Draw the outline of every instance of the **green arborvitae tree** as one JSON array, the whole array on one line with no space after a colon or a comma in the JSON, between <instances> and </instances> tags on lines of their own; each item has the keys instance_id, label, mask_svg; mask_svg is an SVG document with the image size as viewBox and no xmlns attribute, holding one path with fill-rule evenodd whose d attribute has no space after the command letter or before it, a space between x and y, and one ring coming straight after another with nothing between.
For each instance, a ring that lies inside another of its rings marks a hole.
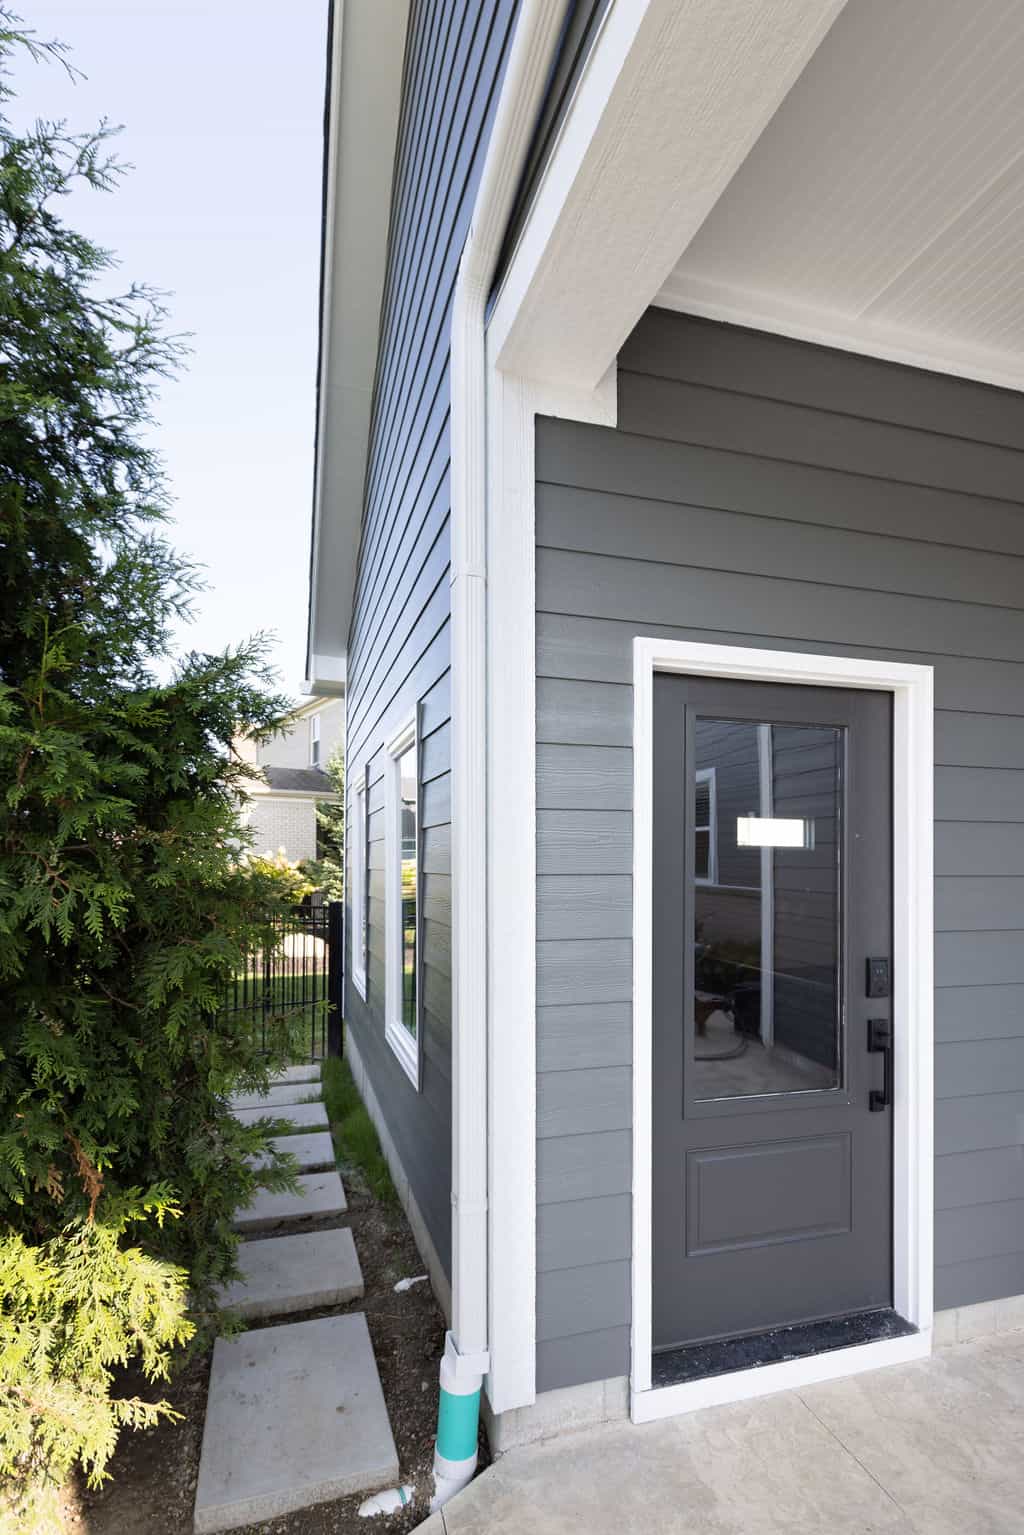
<instances>
[{"instance_id":1,"label":"green arborvitae tree","mask_svg":"<svg viewBox=\"0 0 1024 1535\"><path fill-rule=\"evenodd\" d=\"M339 802L323 801L316 804L318 858L304 862L302 868L315 887L323 892L328 900L339 901L344 900L344 844L345 840L344 769L343 747L339 744L326 763L325 770L340 798Z\"/></svg>"},{"instance_id":2,"label":"green arborvitae tree","mask_svg":"<svg viewBox=\"0 0 1024 1535\"><path fill-rule=\"evenodd\" d=\"M192 654L172 666L173 629L189 604L195 578L160 535L168 504L160 464L145 441L156 385L180 360L156 296L141 287L109 297L111 258L62 222L61 202L76 183L109 191L119 176L106 128L80 137L47 122L19 135L5 114L12 49L48 53L0 6L0 1220L0 1270L18 1283L0 1302L0 1485L63 1472L76 1457L99 1475L112 1446L112 1423L139 1421L127 1407L110 1417L110 1366L133 1356L157 1373L193 1324L183 1316L186 1275L193 1320L209 1316L214 1288L235 1272L234 1212L259 1182L278 1188L292 1180L292 1160L276 1158L257 1176L247 1158L265 1147L266 1130L241 1126L227 1111L232 1086L264 1084L277 1058L261 1056L243 1023L221 1007L228 982L267 941L274 897L266 880L238 865L237 799L247 771L231 750L236 733L270 734L287 705L269 692L261 640L220 656ZM119 1287L132 1306L116 1310Z\"/></svg>"}]
</instances>

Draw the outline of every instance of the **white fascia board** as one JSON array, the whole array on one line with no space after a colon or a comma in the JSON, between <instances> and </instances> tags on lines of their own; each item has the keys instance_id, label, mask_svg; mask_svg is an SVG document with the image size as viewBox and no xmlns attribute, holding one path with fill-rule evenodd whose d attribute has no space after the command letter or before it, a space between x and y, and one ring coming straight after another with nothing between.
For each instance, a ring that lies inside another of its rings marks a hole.
<instances>
[{"instance_id":1,"label":"white fascia board","mask_svg":"<svg viewBox=\"0 0 1024 1535\"><path fill-rule=\"evenodd\" d=\"M408 0L335 0L328 116L323 278L320 324L320 356L308 639L308 686L318 691L337 692L344 689L344 663L355 582L388 239L396 141L400 111Z\"/></svg>"},{"instance_id":2,"label":"white fascia board","mask_svg":"<svg viewBox=\"0 0 1024 1535\"><path fill-rule=\"evenodd\" d=\"M345 655L324 655L313 652L308 656L307 663L308 674L302 689L311 701L294 712L296 718L305 712L315 712L316 707L345 695L347 684L347 666Z\"/></svg>"},{"instance_id":3,"label":"white fascia board","mask_svg":"<svg viewBox=\"0 0 1024 1535\"><path fill-rule=\"evenodd\" d=\"M646 307L651 303L843 7L845 0L624 0L614 0L591 52L503 284L500 327L492 320L495 362L504 371L586 391L597 386Z\"/></svg>"},{"instance_id":4,"label":"white fascia board","mask_svg":"<svg viewBox=\"0 0 1024 1535\"><path fill-rule=\"evenodd\" d=\"M247 797L265 800L269 799L287 801L308 801L315 804L326 803L341 803L343 797L336 791L315 792L308 790L282 790L268 787L252 787L245 790Z\"/></svg>"}]
</instances>

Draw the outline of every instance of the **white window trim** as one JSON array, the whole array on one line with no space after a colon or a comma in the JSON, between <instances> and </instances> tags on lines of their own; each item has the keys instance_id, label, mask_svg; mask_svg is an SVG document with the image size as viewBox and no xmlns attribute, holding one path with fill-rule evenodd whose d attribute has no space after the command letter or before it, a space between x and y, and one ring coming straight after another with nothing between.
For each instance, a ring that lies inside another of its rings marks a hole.
<instances>
[{"instance_id":1,"label":"white window trim","mask_svg":"<svg viewBox=\"0 0 1024 1535\"><path fill-rule=\"evenodd\" d=\"M320 726L320 714L316 713L310 716L309 747L309 766L320 767L320 747L321 743Z\"/></svg>"},{"instance_id":2,"label":"white window trim","mask_svg":"<svg viewBox=\"0 0 1024 1535\"><path fill-rule=\"evenodd\" d=\"M399 867L401 840L401 800L398 763L402 755L417 743L417 719L415 711L387 744L385 789L385 1038L414 1088L419 1089L420 1031L420 988L417 974L417 1031L414 1039L401 1021L402 984L401 979L401 881ZM420 861L417 855L417 930L416 963L420 971ZM419 774L417 769L417 838L419 842Z\"/></svg>"},{"instance_id":3,"label":"white window trim","mask_svg":"<svg viewBox=\"0 0 1024 1535\"><path fill-rule=\"evenodd\" d=\"M353 816L352 854L350 866L352 945L351 973L354 986L365 1003L367 993L366 956L364 949L365 917L367 897L366 882L367 854L367 808L368 802L365 769L359 776L355 785Z\"/></svg>"},{"instance_id":4,"label":"white window trim","mask_svg":"<svg viewBox=\"0 0 1024 1535\"><path fill-rule=\"evenodd\" d=\"M746 1399L929 1355L931 1350L933 1302L933 676L932 667L638 637L633 648L634 855L633 860L633 1221L631 1418L641 1423L721 1403ZM895 1020L893 1135L893 1268L895 1309L919 1329L913 1336L872 1343L652 1390L652 1236L653 832L653 684L656 671L744 680L880 690L893 696L893 1015Z\"/></svg>"},{"instance_id":5,"label":"white window trim","mask_svg":"<svg viewBox=\"0 0 1024 1535\"><path fill-rule=\"evenodd\" d=\"M706 877L695 877L695 884L715 887L718 883L718 833L717 810L717 777L716 768L712 767L696 770L695 783L709 783L709 817L708 872Z\"/></svg>"}]
</instances>

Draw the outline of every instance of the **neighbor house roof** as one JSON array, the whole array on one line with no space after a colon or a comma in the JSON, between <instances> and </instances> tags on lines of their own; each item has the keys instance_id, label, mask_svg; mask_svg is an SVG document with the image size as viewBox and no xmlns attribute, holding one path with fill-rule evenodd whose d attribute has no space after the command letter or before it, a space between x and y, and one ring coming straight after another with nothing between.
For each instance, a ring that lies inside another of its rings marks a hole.
<instances>
[{"instance_id":1,"label":"neighbor house roof","mask_svg":"<svg viewBox=\"0 0 1024 1535\"><path fill-rule=\"evenodd\" d=\"M256 784L250 792L261 793L272 793L305 794L321 799L330 799L338 797L333 781L326 772L314 767L294 768L263 764L260 770L265 783L265 788Z\"/></svg>"}]
</instances>

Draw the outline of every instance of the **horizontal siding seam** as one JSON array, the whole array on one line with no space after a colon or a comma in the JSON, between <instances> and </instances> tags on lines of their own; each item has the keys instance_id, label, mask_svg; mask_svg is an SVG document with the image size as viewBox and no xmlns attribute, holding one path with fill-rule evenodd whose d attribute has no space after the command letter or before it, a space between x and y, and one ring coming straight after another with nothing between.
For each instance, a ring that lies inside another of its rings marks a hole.
<instances>
[{"instance_id":1,"label":"horizontal siding seam","mask_svg":"<svg viewBox=\"0 0 1024 1535\"><path fill-rule=\"evenodd\" d=\"M648 556L622 553L611 554L591 548L537 542L537 552L584 556L589 559L606 560L619 564L653 565L661 569L686 570L721 576L737 576L749 579L760 578L819 589L823 587L853 594L980 608L984 610L1024 614L1024 604L993 603L944 595L938 596L899 589L861 586L830 580L825 576L815 578L791 575L765 575L761 572L714 565L695 565L687 562L652 558ZM1016 558L1005 554L1004 559ZM1024 503L1020 505L1024 516Z\"/></svg>"},{"instance_id":2,"label":"horizontal siding seam","mask_svg":"<svg viewBox=\"0 0 1024 1535\"><path fill-rule=\"evenodd\" d=\"M931 664L936 656L955 661L963 660L1001 667L1020 667L1024 673L1024 657L1019 659L960 652L923 651L914 647L881 644L874 640L863 646L816 637L797 640L793 635L773 633L752 633L728 628L716 629L707 625L671 625L662 620L653 621L634 615L608 618L600 614L584 614L576 610L539 605L536 611L538 617L576 620L580 618L632 627L637 634L646 634L652 629L677 628L681 633L691 629L706 634L722 635L725 643L749 642L753 648L778 648L785 645L795 645L801 654L814 654L809 647L819 643L840 654L868 652L873 655L916 656ZM603 686L630 686L624 682L552 676L538 670L538 677L544 680L597 681ZM1007 714L994 717L1015 718L1020 716ZM856 589L863 595L866 589ZM757 577L743 576L749 580ZM724 572L735 575L744 573ZM574 553L579 551L556 551Z\"/></svg>"},{"instance_id":3,"label":"horizontal siding seam","mask_svg":"<svg viewBox=\"0 0 1024 1535\"><path fill-rule=\"evenodd\" d=\"M631 438L638 443L653 442L682 447L691 447L771 464L779 463L806 469L819 469L825 473L886 485L909 486L919 490L937 494L954 494L975 500L992 502L1002 506L1022 507L1022 500L1013 497L997 496L990 493L933 484L928 482L904 479L894 480L889 476L850 469L837 465L820 465L814 462L782 455L774 456L733 447L724 448L697 438L673 438L654 433L639 433L618 429L623 438Z\"/></svg>"},{"instance_id":4,"label":"horizontal siding seam","mask_svg":"<svg viewBox=\"0 0 1024 1535\"><path fill-rule=\"evenodd\" d=\"M797 400L701 381L682 379L634 368L622 367L618 375L620 380L631 377L673 386L704 390L710 393L759 401L784 408L813 411L818 414L851 421L864 422L894 430L966 444L972 447L986 447L1002 453L1024 454L1024 450L1003 442L994 442L944 430L919 426L912 423L835 408L805 400ZM1000 500L1007 498L989 497Z\"/></svg>"},{"instance_id":5,"label":"horizontal siding seam","mask_svg":"<svg viewBox=\"0 0 1024 1535\"><path fill-rule=\"evenodd\" d=\"M573 481L556 479L547 476L536 481L538 487L577 492L582 496L597 494L606 498L643 502L685 510L703 511L728 517L745 517L762 524L776 523L796 528L809 528L827 533L845 533L865 538L873 538L920 545L924 548L1024 561L1024 554L990 545L981 546L955 543L945 539L930 539L919 535L860 526L852 522L820 522L772 513L748 512L738 508L701 502L681 501L671 497L601 486L581 485ZM797 463L800 467L820 470L821 474L846 473L851 477L875 480L883 477L866 475L858 476L856 472L837 470L799 461L769 459L763 454L743 453L739 450L712 447L704 444L681 442L679 446L694 447L728 456L734 453L745 458L762 458L768 464L780 462ZM1024 507L1024 503L960 491L944 490L938 486L915 487L937 494L956 495L967 500L998 500L1000 506L1009 505ZM651 440L674 443L675 439L650 439L635 433L622 432L622 436L641 442ZM900 486L911 482L887 480L883 483ZM538 540L538 547L559 547L541 544Z\"/></svg>"}]
</instances>

